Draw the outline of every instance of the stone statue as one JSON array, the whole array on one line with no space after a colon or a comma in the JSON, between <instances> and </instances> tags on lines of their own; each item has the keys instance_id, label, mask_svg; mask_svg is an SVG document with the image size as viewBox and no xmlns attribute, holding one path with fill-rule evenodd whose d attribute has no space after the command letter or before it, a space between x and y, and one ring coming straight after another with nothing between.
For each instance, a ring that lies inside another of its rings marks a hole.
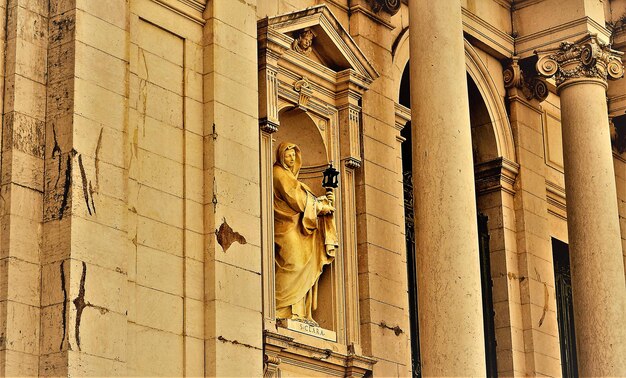
<instances>
[{"instance_id":1,"label":"stone statue","mask_svg":"<svg viewBox=\"0 0 626 378\"><path fill-rule=\"evenodd\" d=\"M280 319L289 319L301 321L317 326L312 317L312 311L317 308L317 299L318 281L324 266L332 262L339 244L334 218L334 196L331 190L324 196L316 197L308 186L297 179L302 163L300 148L292 143L283 142L278 146L276 160L273 169L274 205L276 317Z\"/></svg>"},{"instance_id":2,"label":"stone statue","mask_svg":"<svg viewBox=\"0 0 626 378\"><path fill-rule=\"evenodd\" d=\"M309 55L312 50L312 46L314 37L316 36L313 30L309 28L303 29L303 31L299 33L298 37L293 41L292 46L293 49L298 52L305 55Z\"/></svg>"}]
</instances>

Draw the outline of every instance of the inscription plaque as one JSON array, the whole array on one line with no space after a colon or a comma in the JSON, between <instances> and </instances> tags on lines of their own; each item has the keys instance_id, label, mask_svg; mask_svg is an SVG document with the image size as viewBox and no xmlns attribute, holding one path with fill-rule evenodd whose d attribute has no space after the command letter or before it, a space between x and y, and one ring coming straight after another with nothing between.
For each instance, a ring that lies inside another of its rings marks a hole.
<instances>
[{"instance_id":1,"label":"inscription plaque","mask_svg":"<svg viewBox=\"0 0 626 378\"><path fill-rule=\"evenodd\" d=\"M315 337L330 341L335 342L337 341L336 332L329 330L303 322L290 319L279 319L279 325L290 330L300 333L306 334Z\"/></svg>"}]
</instances>

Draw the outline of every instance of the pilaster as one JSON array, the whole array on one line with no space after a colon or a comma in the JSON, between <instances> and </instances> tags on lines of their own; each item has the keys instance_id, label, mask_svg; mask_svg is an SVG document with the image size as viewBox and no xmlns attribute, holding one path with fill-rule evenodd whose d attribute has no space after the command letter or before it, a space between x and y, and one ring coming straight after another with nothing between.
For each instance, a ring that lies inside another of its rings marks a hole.
<instances>
[{"instance_id":1,"label":"pilaster","mask_svg":"<svg viewBox=\"0 0 626 378\"><path fill-rule=\"evenodd\" d=\"M369 58L380 75L363 97L360 131L363 155L360 167L355 173L356 189L357 228L358 258L361 337L364 353L378 360L374 368L374 376L394 372L401 376L410 376L411 360L409 341L410 331L408 315L408 303L403 208L392 204L402 203L402 169L396 157L401 154L395 124L395 96L392 80L392 35L389 22L390 14L381 7L376 14L365 0L351 2L350 33L358 45Z\"/></svg>"},{"instance_id":2,"label":"pilaster","mask_svg":"<svg viewBox=\"0 0 626 378\"><path fill-rule=\"evenodd\" d=\"M46 93L45 78L48 38L47 22L48 16L47 8L40 4L27 1L5 1L0 9L2 19L3 73L3 106L0 190L0 280L2 288L0 295L0 375L38 375L40 349L41 261L41 222L42 216L44 156L43 146L45 125Z\"/></svg>"},{"instance_id":3,"label":"pilaster","mask_svg":"<svg viewBox=\"0 0 626 378\"><path fill-rule=\"evenodd\" d=\"M275 128L277 112L273 99L263 98L261 111L259 107L257 45L256 0L242 2L208 1L205 17L203 54L204 58L204 193L205 267L205 376L239 375L244 376L263 376L263 338L262 305L263 289L261 277L261 238L260 133L258 121L261 112L269 130ZM261 81L267 85L276 85L273 76ZM241 73L255 73L251 78Z\"/></svg>"},{"instance_id":4,"label":"pilaster","mask_svg":"<svg viewBox=\"0 0 626 378\"><path fill-rule=\"evenodd\" d=\"M124 1L112 1L105 7L86 1L52 1L50 5L49 25L47 112L46 116L43 221L41 355L39 375L126 375L127 272L126 255L128 250L126 202L124 167L125 162L124 139L128 101L126 82L129 57L124 47L128 42L128 7ZM99 338L103 332L107 337Z\"/></svg>"}]
</instances>

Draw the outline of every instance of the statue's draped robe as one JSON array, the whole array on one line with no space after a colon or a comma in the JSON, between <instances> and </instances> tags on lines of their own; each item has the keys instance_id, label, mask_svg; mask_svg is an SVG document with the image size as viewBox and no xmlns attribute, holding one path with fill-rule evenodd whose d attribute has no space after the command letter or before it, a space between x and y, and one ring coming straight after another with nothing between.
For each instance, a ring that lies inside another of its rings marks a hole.
<instances>
[{"instance_id":1,"label":"statue's draped robe","mask_svg":"<svg viewBox=\"0 0 626 378\"><path fill-rule=\"evenodd\" d=\"M296 179L301 165L301 160L299 148L292 144L282 143L277 152L277 160L273 168L275 255L275 279L277 318L300 318L312 320L312 312L317 306L317 284L324 266L331 263L334 258L334 251L338 246L338 239L333 215L318 216L321 207L328 204L327 200L320 202L307 186ZM296 164L291 170L283 162L284 153L289 149L294 149L296 153Z\"/></svg>"}]
</instances>

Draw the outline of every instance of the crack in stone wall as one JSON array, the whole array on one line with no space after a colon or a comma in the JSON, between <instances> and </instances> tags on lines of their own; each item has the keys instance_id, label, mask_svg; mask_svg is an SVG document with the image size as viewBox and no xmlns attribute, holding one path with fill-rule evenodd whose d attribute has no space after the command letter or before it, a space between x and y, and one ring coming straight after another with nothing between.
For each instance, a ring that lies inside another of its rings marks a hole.
<instances>
[{"instance_id":1,"label":"crack in stone wall","mask_svg":"<svg viewBox=\"0 0 626 378\"><path fill-rule=\"evenodd\" d=\"M61 281L61 287L63 294L63 300L62 307L63 305L62 316L62 324L63 334L59 349L61 352L66 338L67 332L67 310L68 312L67 303L67 298L68 298L66 286L66 280L64 266L64 261L61 261L60 265Z\"/></svg>"},{"instance_id":2,"label":"crack in stone wall","mask_svg":"<svg viewBox=\"0 0 626 378\"><path fill-rule=\"evenodd\" d=\"M62 220L66 209L68 205L70 197L70 192L72 181L72 161L73 153L69 153L67 157L67 161L65 173L65 177L63 193L61 204L59 211L59 220ZM61 176L61 172L59 169L59 177Z\"/></svg>"},{"instance_id":3,"label":"crack in stone wall","mask_svg":"<svg viewBox=\"0 0 626 378\"><path fill-rule=\"evenodd\" d=\"M242 343L236 340L229 340L220 335L217 339L222 342L226 343L230 343L236 345L240 345L247 348L254 349L259 349L249 344Z\"/></svg>"}]
</instances>

